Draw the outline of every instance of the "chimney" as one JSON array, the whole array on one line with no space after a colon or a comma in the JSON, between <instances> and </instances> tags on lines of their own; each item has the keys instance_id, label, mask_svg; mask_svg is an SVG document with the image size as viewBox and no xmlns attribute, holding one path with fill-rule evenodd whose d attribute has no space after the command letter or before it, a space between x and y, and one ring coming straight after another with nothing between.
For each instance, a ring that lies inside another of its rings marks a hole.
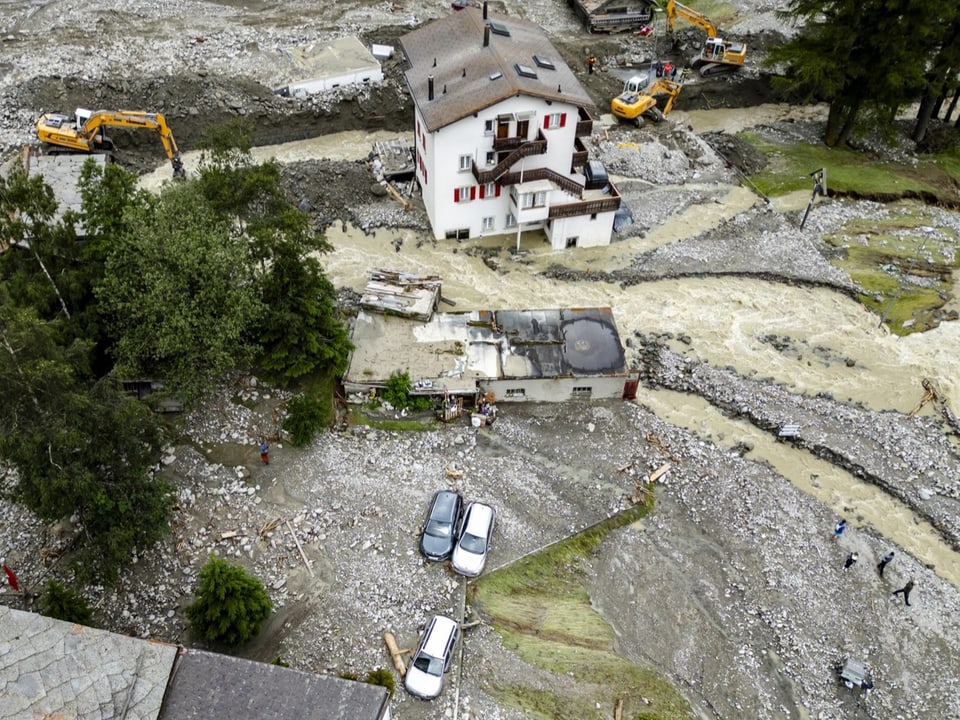
<instances>
[{"instance_id":1,"label":"chimney","mask_svg":"<svg viewBox=\"0 0 960 720\"><path fill-rule=\"evenodd\" d=\"M447 88L446 84L444 84L443 89L443 93L444 95L447 94Z\"/></svg>"},{"instance_id":2,"label":"chimney","mask_svg":"<svg viewBox=\"0 0 960 720\"><path fill-rule=\"evenodd\" d=\"M437 60L435 57L433 60L433 67L437 67Z\"/></svg>"},{"instance_id":3,"label":"chimney","mask_svg":"<svg viewBox=\"0 0 960 720\"><path fill-rule=\"evenodd\" d=\"M490 29L489 25L484 25L484 32L483 47L489 46L490 33Z\"/></svg>"},{"instance_id":4,"label":"chimney","mask_svg":"<svg viewBox=\"0 0 960 720\"><path fill-rule=\"evenodd\" d=\"M482 8L483 11L482 16L484 20L487 20L488 16L488 5L487 0L484 0Z\"/></svg>"},{"instance_id":5,"label":"chimney","mask_svg":"<svg viewBox=\"0 0 960 720\"><path fill-rule=\"evenodd\" d=\"M432 101L434 98L434 76L429 74L428 79L428 101Z\"/></svg>"},{"instance_id":6,"label":"chimney","mask_svg":"<svg viewBox=\"0 0 960 720\"><path fill-rule=\"evenodd\" d=\"M558 84L557 92L558 94L562 93L561 86L562 85Z\"/></svg>"},{"instance_id":7,"label":"chimney","mask_svg":"<svg viewBox=\"0 0 960 720\"><path fill-rule=\"evenodd\" d=\"M465 78L466 76L466 72L465 68L463 68L462 73L462 77Z\"/></svg>"}]
</instances>

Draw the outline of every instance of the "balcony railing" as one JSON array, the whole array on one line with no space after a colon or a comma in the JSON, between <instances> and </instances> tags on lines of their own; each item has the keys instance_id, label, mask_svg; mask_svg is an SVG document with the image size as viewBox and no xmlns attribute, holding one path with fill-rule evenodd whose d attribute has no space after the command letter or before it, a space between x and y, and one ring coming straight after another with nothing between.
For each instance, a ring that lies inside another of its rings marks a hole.
<instances>
[{"instance_id":1,"label":"balcony railing","mask_svg":"<svg viewBox=\"0 0 960 720\"><path fill-rule=\"evenodd\" d=\"M588 136L592 134L593 120L585 109L581 107L579 110L579 119L576 128L576 132L575 134L577 137Z\"/></svg>"},{"instance_id":2,"label":"balcony railing","mask_svg":"<svg viewBox=\"0 0 960 720\"><path fill-rule=\"evenodd\" d=\"M571 161L571 170L578 168L582 168L586 163L589 158L589 152L578 136L574 143L574 150Z\"/></svg>"},{"instance_id":3,"label":"balcony railing","mask_svg":"<svg viewBox=\"0 0 960 720\"><path fill-rule=\"evenodd\" d=\"M613 182L609 183L610 195L602 198L551 205L547 219L554 219L597 214L607 212L615 212L621 206L621 198Z\"/></svg>"},{"instance_id":4,"label":"balcony railing","mask_svg":"<svg viewBox=\"0 0 960 720\"><path fill-rule=\"evenodd\" d=\"M501 177L500 181L502 185L513 185L521 183L521 176L523 182L529 182L539 180L549 180L568 193L581 198L584 187L575 181L548 168L536 168L522 172L516 172L508 173Z\"/></svg>"},{"instance_id":5,"label":"balcony railing","mask_svg":"<svg viewBox=\"0 0 960 720\"><path fill-rule=\"evenodd\" d=\"M527 142L527 138L517 137L507 137L503 138L494 138L493 143L493 149L496 151L503 151L512 150L518 147L525 142Z\"/></svg>"},{"instance_id":6,"label":"balcony railing","mask_svg":"<svg viewBox=\"0 0 960 720\"><path fill-rule=\"evenodd\" d=\"M478 183L483 184L493 182L499 179L517 162L526 157L547 153L547 141L542 131L538 131L537 140L524 142L499 163L489 170L480 170L474 160L471 170Z\"/></svg>"}]
</instances>

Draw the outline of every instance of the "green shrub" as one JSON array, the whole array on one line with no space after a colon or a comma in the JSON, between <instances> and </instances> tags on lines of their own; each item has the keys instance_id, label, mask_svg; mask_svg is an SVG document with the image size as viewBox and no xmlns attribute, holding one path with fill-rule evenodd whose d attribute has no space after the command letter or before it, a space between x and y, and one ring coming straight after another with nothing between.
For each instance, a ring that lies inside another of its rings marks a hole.
<instances>
[{"instance_id":1,"label":"green shrub","mask_svg":"<svg viewBox=\"0 0 960 720\"><path fill-rule=\"evenodd\" d=\"M326 426L328 419L328 412L323 402L309 396L301 394L292 398L287 407L287 416L284 421L283 428L289 435L293 445L299 447L305 446L312 442L318 433Z\"/></svg>"},{"instance_id":2,"label":"green shrub","mask_svg":"<svg viewBox=\"0 0 960 720\"><path fill-rule=\"evenodd\" d=\"M201 570L196 600L186 609L193 633L204 640L217 645L235 647L247 641L257 633L272 610L272 604L261 582L241 568L219 558L212 557Z\"/></svg>"},{"instance_id":3,"label":"green shrub","mask_svg":"<svg viewBox=\"0 0 960 720\"><path fill-rule=\"evenodd\" d=\"M388 669L378 668L369 672L364 679L364 683L381 686L387 689L391 698L394 695L395 683L393 675Z\"/></svg>"},{"instance_id":4,"label":"green shrub","mask_svg":"<svg viewBox=\"0 0 960 720\"><path fill-rule=\"evenodd\" d=\"M92 616L92 611L82 596L54 579L50 579L39 601L39 609L41 614L56 619L89 626Z\"/></svg>"},{"instance_id":5,"label":"green shrub","mask_svg":"<svg viewBox=\"0 0 960 720\"><path fill-rule=\"evenodd\" d=\"M410 396L411 381L408 372L393 372L387 380L383 394L383 399L396 409L407 409L417 412L429 410L433 403L430 398L423 396Z\"/></svg>"}]
</instances>

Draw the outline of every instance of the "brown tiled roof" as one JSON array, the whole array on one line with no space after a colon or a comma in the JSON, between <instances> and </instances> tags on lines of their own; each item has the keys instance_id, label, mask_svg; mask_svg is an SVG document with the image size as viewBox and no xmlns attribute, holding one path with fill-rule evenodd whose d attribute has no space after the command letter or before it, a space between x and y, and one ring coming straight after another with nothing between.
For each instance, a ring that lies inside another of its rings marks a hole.
<instances>
[{"instance_id":1,"label":"brown tiled roof","mask_svg":"<svg viewBox=\"0 0 960 720\"><path fill-rule=\"evenodd\" d=\"M405 74L409 88L429 130L434 131L517 94L567 102L580 106L593 107L593 102L541 29L530 21L489 13L486 22L480 8L464 8L400 37L400 44L410 65ZM484 48L484 25L493 22L509 31L509 38L492 30L489 34L489 44ZM517 63L535 71L537 78L521 77L514 67ZM428 79L431 74L434 78L434 100L428 100ZM556 69L538 66L534 56L550 61ZM490 80L498 72L502 77Z\"/></svg>"}]
</instances>

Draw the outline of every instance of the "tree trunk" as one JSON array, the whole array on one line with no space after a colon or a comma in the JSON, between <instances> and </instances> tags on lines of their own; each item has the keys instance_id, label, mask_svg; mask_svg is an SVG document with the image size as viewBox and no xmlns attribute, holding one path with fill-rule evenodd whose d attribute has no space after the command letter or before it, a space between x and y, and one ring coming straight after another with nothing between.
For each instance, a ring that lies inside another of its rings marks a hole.
<instances>
[{"instance_id":1,"label":"tree trunk","mask_svg":"<svg viewBox=\"0 0 960 720\"><path fill-rule=\"evenodd\" d=\"M935 108L939 101L928 90L923 96L920 103L914 128L911 136L914 141L919 143L923 140L926 134L931 118L936 115Z\"/></svg>"},{"instance_id":2,"label":"tree trunk","mask_svg":"<svg viewBox=\"0 0 960 720\"><path fill-rule=\"evenodd\" d=\"M844 123L846 104L839 100L835 100L830 103L824 138L825 144L829 147L836 147L840 130Z\"/></svg>"},{"instance_id":3,"label":"tree trunk","mask_svg":"<svg viewBox=\"0 0 960 720\"><path fill-rule=\"evenodd\" d=\"M859 113L861 103L858 98L849 106L845 120L837 138L836 146L845 146L850 135L856 125Z\"/></svg>"},{"instance_id":4,"label":"tree trunk","mask_svg":"<svg viewBox=\"0 0 960 720\"><path fill-rule=\"evenodd\" d=\"M948 124L955 109L960 98L960 86L954 90L954 94L945 116L943 121Z\"/></svg>"}]
</instances>

